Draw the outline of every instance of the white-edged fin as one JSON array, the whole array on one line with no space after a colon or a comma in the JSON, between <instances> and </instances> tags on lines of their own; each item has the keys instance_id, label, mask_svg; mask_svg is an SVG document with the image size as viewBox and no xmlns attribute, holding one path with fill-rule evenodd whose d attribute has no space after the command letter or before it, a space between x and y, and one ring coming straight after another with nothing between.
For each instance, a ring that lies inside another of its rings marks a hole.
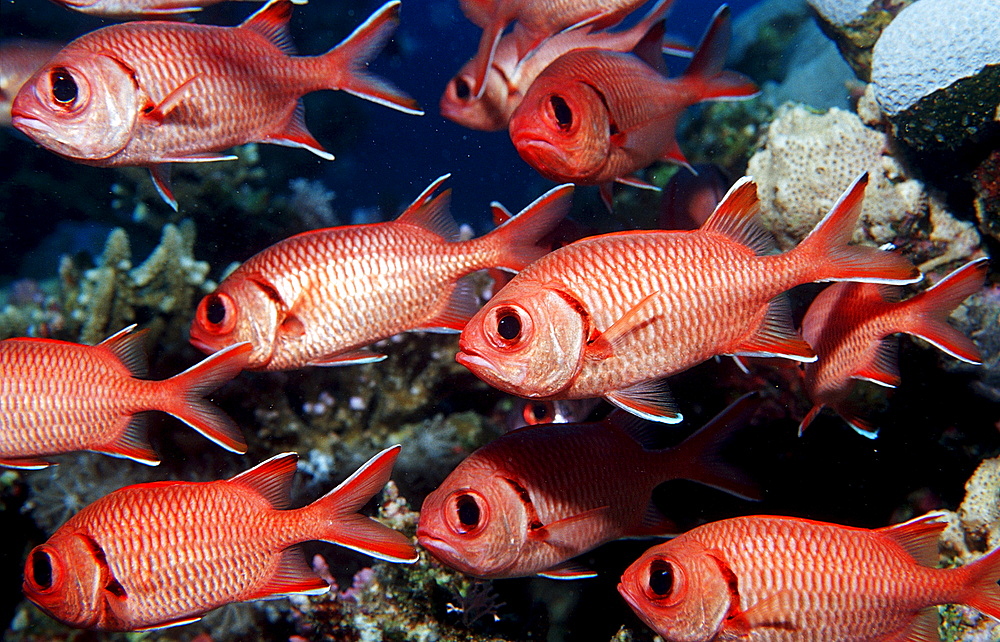
<instances>
[{"instance_id":1,"label":"white-edged fin","mask_svg":"<svg viewBox=\"0 0 1000 642\"><path fill-rule=\"evenodd\" d=\"M434 332L453 333L461 332L469 321L478 311L480 306L473 281L470 277L463 277L453 286L443 310L435 316L422 323L414 329Z\"/></svg>"},{"instance_id":2,"label":"white-edged fin","mask_svg":"<svg viewBox=\"0 0 1000 642\"><path fill-rule=\"evenodd\" d=\"M150 466L157 466L162 462L149 443L148 439L147 418L147 413L141 412L129 417L124 418L127 424L121 434L111 443L94 450L111 456L128 459Z\"/></svg>"},{"instance_id":3,"label":"white-edged fin","mask_svg":"<svg viewBox=\"0 0 1000 642\"><path fill-rule=\"evenodd\" d=\"M898 340L894 335L878 341L875 353L871 361L865 364L850 376L853 378L863 380L888 388L896 388L901 381L898 365Z\"/></svg>"},{"instance_id":4,"label":"white-edged fin","mask_svg":"<svg viewBox=\"0 0 1000 642\"><path fill-rule=\"evenodd\" d=\"M150 174L155 188L160 196L175 212L178 211L178 203L172 192L170 185L170 166L166 163L153 165L149 167Z\"/></svg>"},{"instance_id":5,"label":"white-edged fin","mask_svg":"<svg viewBox=\"0 0 1000 642\"><path fill-rule=\"evenodd\" d=\"M131 324L100 342L98 346L108 349L127 369L131 376L138 378L146 378L148 374L148 367L147 356L145 352L144 340L147 335L147 330L135 331L137 324Z\"/></svg>"},{"instance_id":6,"label":"white-edged fin","mask_svg":"<svg viewBox=\"0 0 1000 642\"><path fill-rule=\"evenodd\" d=\"M719 203L713 213L700 229L700 231L721 234L751 249L758 255L773 254L777 249L773 236L759 222L758 216L760 209L756 183L749 177L743 177L734 184Z\"/></svg>"},{"instance_id":7,"label":"white-edged fin","mask_svg":"<svg viewBox=\"0 0 1000 642\"><path fill-rule=\"evenodd\" d=\"M497 201L492 201L490 204L491 212L493 220L495 226L500 226L514 216L507 208Z\"/></svg>"},{"instance_id":8,"label":"white-edged fin","mask_svg":"<svg viewBox=\"0 0 1000 642\"><path fill-rule=\"evenodd\" d=\"M205 153L195 153L176 155L166 155L158 159L158 162L169 163L174 162L197 163L217 162L238 160L238 156L231 154L220 154L207 152Z\"/></svg>"},{"instance_id":9,"label":"white-edged fin","mask_svg":"<svg viewBox=\"0 0 1000 642\"><path fill-rule=\"evenodd\" d=\"M277 510L283 510L289 508L291 501L290 492L291 486L297 467L298 455L292 451L274 456L252 468L229 479L228 483L244 486L257 493L267 500L271 507Z\"/></svg>"},{"instance_id":10,"label":"white-edged fin","mask_svg":"<svg viewBox=\"0 0 1000 642\"><path fill-rule=\"evenodd\" d=\"M413 225L429 231L450 242L458 241L460 237L460 228L450 213L451 190L447 189L431 199L426 198L449 176L445 175L433 182L394 222L396 223Z\"/></svg>"},{"instance_id":11,"label":"white-edged fin","mask_svg":"<svg viewBox=\"0 0 1000 642\"><path fill-rule=\"evenodd\" d=\"M790 304L787 297L780 293L769 304L764 319L752 337L738 346L734 353L739 356L780 357L802 362L816 362L817 356L811 347L793 328Z\"/></svg>"},{"instance_id":12,"label":"white-edged fin","mask_svg":"<svg viewBox=\"0 0 1000 642\"><path fill-rule=\"evenodd\" d=\"M296 53L288 28L294 2L287 0L271 0L244 21L240 28L250 29L260 34L272 44L288 56Z\"/></svg>"},{"instance_id":13,"label":"white-edged fin","mask_svg":"<svg viewBox=\"0 0 1000 642\"><path fill-rule=\"evenodd\" d=\"M569 560L561 563L545 571L536 574L549 579L560 580L572 580L593 578L599 576L596 572L573 560Z\"/></svg>"},{"instance_id":14,"label":"white-edged fin","mask_svg":"<svg viewBox=\"0 0 1000 642\"><path fill-rule=\"evenodd\" d=\"M433 180L407 208L400 216L401 217L411 210L421 207L431 200L433 195L447 179L451 178L451 173L446 173Z\"/></svg>"},{"instance_id":15,"label":"white-edged fin","mask_svg":"<svg viewBox=\"0 0 1000 642\"><path fill-rule=\"evenodd\" d=\"M171 628L185 625L200 621L203 617L199 615L200 616L186 617L151 626L132 629L135 632L144 632Z\"/></svg>"},{"instance_id":16,"label":"white-edged fin","mask_svg":"<svg viewBox=\"0 0 1000 642\"><path fill-rule=\"evenodd\" d=\"M818 415L825 405L822 404L816 404L810 409L801 421L798 430L798 436L801 437L805 430L814 420Z\"/></svg>"},{"instance_id":17,"label":"white-edged fin","mask_svg":"<svg viewBox=\"0 0 1000 642\"><path fill-rule=\"evenodd\" d=\"M259 592L248 597L249 600L264 599L272 599L292 595L320 595L326 593L330 587L327 582L316 575L307 563L304 554L299 546L293 546L281 552L279 561L274 573L260 589Z\"/></svg>"},{"instance_id":18,"label":"white-edged fin","mask_svg":"<svg viewBox=\"0 0 1000 642\"><path fill-rule=\"evenodd\" d=\"M920 565L931 568L936 567L939 559L938 546L940 535L948 525L946 513L935 511L904 522L875 530L900 546Z\"/></svg>"},{"instance_id":19,"label":"white-edged fin","mask_svg":"<svg viewBox=\"0 0 1000 642\"><path fill-rule=\"evenodd\" d=\"M387 358L387 355L362 349L354 351L323 357L319 357L309 361L306 365L326 367L367 364L379 362Z\"/></svg>"},{"instance_id":20,"label":"white-edged fin","mask_svg":"<svg viewBox=\"0 0 1000 642\"><path fill-rule=\"evenodd\" d=\"M17 459L0 459L0 467L5 467L23 470L40 470L56 464L55 463L36 458L19 458Z\"/></svg>"},{"instance_id":21,"label":"white-edged fin","mask_svg":"<svg viewBox=\"0 0 1000 642\"><path fill-rule=\"evenodd\" d=\"M878 428L850 413L838 408L837 410L841 417L856 433L868 439L877 439L879 430Z\"/></svg>"},{"instance_id":22,"label":"white-edged fin","mask_svg":"<svg viewBox=\"0 0 1000 642\"><path fill-rule=\"evenodd\" d=\"M304 106L300 99L287 122L278 130L273 132L261 139L261 142L271 143L291 147L305 149L326 160L331 161L335 159L334 155L326 151L308 130L304 117Z\"/></svg>"},{"instance_id":23,"label":"white-edged fin","mask_svg":"<svg viewBox=\"0 0 1000 642\"><path fill-rule=\"evenodd\" d=\"M640 189L657 192L661 192L663 189L648 182L641 178L634 176L623 176L613 179L618 183Z\"/></svg>"},{"instance_id":24,"label":"white-edged fin","mask_svg":"<svg viewBox=\"0 0 1000 642\"><path fill-rule=\"evenodd\" d=\"M683 422L683 416L678 410L674 402L665 379L638 383L626 389L605 393L605 399L617 406L637 416L653 421L671 424Z\"/></svg>"}]
</instances>

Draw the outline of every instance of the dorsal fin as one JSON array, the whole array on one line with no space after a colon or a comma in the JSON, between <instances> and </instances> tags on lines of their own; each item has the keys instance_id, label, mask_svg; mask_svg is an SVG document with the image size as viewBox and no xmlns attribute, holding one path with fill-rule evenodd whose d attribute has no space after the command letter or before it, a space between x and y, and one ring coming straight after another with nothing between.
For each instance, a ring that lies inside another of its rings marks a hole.
<instances>
[{"instance_id":1,"label":"dorsal fin","mask_svg":"<svg viewBox=\"0 0 1000 642\"><path fill-rule=\"evenodd\" d=\"M882 528L876 531L892 540L899 545L920 564L927 567L936 567L939 558L938 549L938 543L940 535L948 525L944 514L940 512L932 512L905 522Z\"/></svg>"},{"instance_id":2,"label":"dorsal fin","mask_svg":"<svg viewBox=\"0 0 1000 642\"><path fill-rule=\"evenodd\" d=\"M759 224L757 217L760 207L756 184L750 177L743 177L731 187L708 220L701 226L700 231L722 234L750 248L758 255L773 253L776 249L774 240L770 233Z\"/></svg>"},{"instance_id":3,"label":"dorsal fin","mask_svg":"<svg viewBox=\"0 0 1000 642\"><path fill-rule=\"evenodd\" d=\"M132 324L105 339L98 345L110 351L126 368L133 377L144 378L148 376L148 365L143 343L147 332L145 329L135 332L136 324Z\"/></svg>"},{"instance_id":4,"label":"dorsal fin","mask_svg":"<svg viewBox=\"0 0 1000 642\"><path fill-rule=\"evenodd\" d=\"M431 196L445 179L451 175L446 174L433 181L402 214L394 222L414 225L430 231L449 241L458 241L460 234L459 227L450 213L450 201L451 189L445 190L433 198Z\"/></svg>"},{"instance_id":5,"label":"dorsal fin","mask_svg":"<svg viewBox=\"0 0 1000 642\"><path fill-rule=\"evenodd\" d=\"M287 509L290 504L290 486L296 470L298 455L292 452L277 455L232 478L227 482L244 486L258 493L265 498L274 509L280 510Z\"/></svg>"},{"instance_id":6,"label":"dorsal fin","mask_svg":"<svg viewBox=\"0 0 1000 642\"><path fill-rule=\"evenodd\" d=\"M294 3L289 0L271 0L246 20L240 27L252 30L260 34L284 53L290 55L295 54L295 49L289 33L288 26Z\"/></svg>"}]
</instances>

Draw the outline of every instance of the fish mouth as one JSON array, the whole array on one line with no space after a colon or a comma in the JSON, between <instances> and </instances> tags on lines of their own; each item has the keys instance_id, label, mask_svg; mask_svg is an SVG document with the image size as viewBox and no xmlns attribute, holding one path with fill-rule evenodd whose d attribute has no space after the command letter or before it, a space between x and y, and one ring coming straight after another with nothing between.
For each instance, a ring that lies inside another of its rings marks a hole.
<instances>
[{"instance_id":1,"label":"fish mouth","mask_svg":"<svg viewBox=\"0 0 1000 642\"><path fill-rule=\"evenodd\" d=\"M483 357L472 352L463 350L458 352L455 358L457 362L475 372L479 370L484 369L492 371L497 371L493 363Z\"/></svg>"},{"instance_id":2,"label":"fish mouth","mask_svg":"<svg viewBox=\"0 0 1000 642\"><path fill-rule=\"evenodd\" d=\"M192 335L189 339L189 342L196 348L206 354L214 354L218 349L212 346L198 338Z\"/></svg>"},{"instance_id":3,"label":"fish mouth","mask_svg":"<svg viewBox=\"0 0 1000 642\"><path fill-rule=\"evenodd\" d=\"M629 590L621 581L617 586L617 589L620 594L635 612L639 612L638 600Z\"/></svg>"},{"instance_id":4,"label":"fish mouth","mask_svg":"<svg viewBox=\"0 0 1000 642\"><path fill-rule=\"evenodd\" d=\"M436 557L443 560L454 559L460 559L458 551L444 540L437 538L425 531L418 529L417 534L417 539L420 546L426 549Z\"/></svg>"},{"instance_id":5,"label":"fish mouth","mask_svg":"<svg viewBox=\"0 0 1000 642\"><path fill-rule=\"evenodd\" d=\"M28 130L54 136L56 131L45 122L19 112L17 113L12 113L12 119L11 124L17 129L23 131Z\"/></svg>"}]
</instances>

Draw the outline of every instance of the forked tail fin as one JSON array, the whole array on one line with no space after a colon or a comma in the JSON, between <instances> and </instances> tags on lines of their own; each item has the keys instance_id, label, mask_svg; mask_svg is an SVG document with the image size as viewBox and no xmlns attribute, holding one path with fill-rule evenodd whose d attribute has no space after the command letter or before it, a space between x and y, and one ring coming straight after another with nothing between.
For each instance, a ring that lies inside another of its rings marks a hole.
<instances>
[{"instance_id":1,"label":"forked tail fin","mask_svg":"<svg viewBox=\"0 0 1000 642\"><path fill-rule=\"evenodd\" d=\"M965 299L983 286L988 266L988 259L980 258L969 263L952 273L932 287L906 301L904 305L909 309L909 318L906 326L900 330L922 338L954 357L968 363L979 364L981 360L981 354L973 342L958 330L948 324L947 320L952 311Z\"/></svg>"},{"instance_id":2,"label":"forked tail fin","mask_svg":"<svg viewBox=\"0 0 1000 642\"><path fill-rule=\"evenodd\" d=\"M211 355L182 373L159 383L174 389L169 393L170 403L158 409L168 413L183 421L209 439L230 451L242 454L246 452L247 445L238 426L223 412L202 397L231 379L246 367L251 349L249 341L230 346Z\"/></svg>"},{"instance_id":3,"label":"forked tail fin","mask_svg":"<svg viewBox=\"0 0 1000 642\"><path fill-rule=\"evenodd\" d=\"M796 256L810 273L804 281L851 281L895 284L899 285L919 282L922 277L913 265L903 256L871 247L849 245L861 211L865 189L868 183L868 174L864 173L856 179L828 213L799 245L788 253L789 257Z\"/></svg>"},{"instance_id":4,"label":"forked tail fin","mask_svg":"<svg viewBox=\"0 0 1000 642\"><path fill-rule=\"evenodd\" d=\"M377 558L393 562L412 563L418 558L415 548L406 536L358 512L374 495L381 491L390 478L394 462L402 447L396 445L381 451L337 487L308 507L309 511L317 511L322 514L320 522L324 524L324 530L317 534L317 538L355 550Z\"/></svg>"},{"instance_id":5,"label":"forked tail fin","mask_svg":"<svg viewBox=\"0 0 1000 642\"><path fill-rule=\"evenodd\" d=\"M981 558L961 568L968 574L967 593L962 602L1000 621L1000 567L1000 547Z\"/></svg>"},{"instance_id":6,"label":"forked tail fin","mask_svg":"<svg viewBox=\"0 0 1000 642\"><path fill-rule=\"evenodd\" d=\"M723 69L731 37L730 9L724 4L715 13L708 29L696 49L692 59L682 78L684 82L693 85L699 101L708 100L739 100L759 95L759 89L748 77L736 72Z\"/></svg>"},{"instance_id":7,"label":"forked tail fin","mask_svg":"<svg viewBox=\"0 0 1000 642\"><path fill-rule=\"evenodd\" d=\"M327 68L328 88L342 90L360 97L406 113L424 115L415 101L388 81L368 73L366 68L369 63L381 50L399 23L400 0L393 0L384 5L351 33L346 39L320 58Z\"/></svg>"},{"instance_id":8,"label":"forked tail fin","mask_svg":"<svg viewBox=\"0 0 1000 642\"><path fill-rule=\"evenodd\" d=\"M516 215L511 217L494 230L480 238L469 242L486 245L488 255L496 258L488 262L488 267L498 267L505 270L517 272L547 253L550 249L538 244L541 239L554 228L566 215L570 207L574 188L572 184L566 184L553 188L533 202ZM494 208L503 206L494 203Z\"/></svg>"}]
</instances>

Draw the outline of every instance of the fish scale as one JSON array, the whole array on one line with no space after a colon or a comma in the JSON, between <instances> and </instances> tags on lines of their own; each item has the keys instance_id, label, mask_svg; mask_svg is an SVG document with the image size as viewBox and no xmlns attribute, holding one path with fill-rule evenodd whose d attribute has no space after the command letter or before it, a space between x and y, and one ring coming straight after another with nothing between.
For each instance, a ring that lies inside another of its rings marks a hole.
<instances>
[{"instance_id":1,"label":"fish scale","mask_svg":"<svg viewBox=\"0 0 1000 642\"><path fill-rule=\"evenodd\" d=\"M736 639L758 642L928 642L938 639L936 604L966 604L994 617L1000 616L1000 549L958 569L936 569L938 537L947 525L942 515L933 513L875 531L788 517L754 516L733 518L703 525L649 550L625 571L618 590L642 619L669 642L705 642Z\"/></svg>"}]
</instances>

